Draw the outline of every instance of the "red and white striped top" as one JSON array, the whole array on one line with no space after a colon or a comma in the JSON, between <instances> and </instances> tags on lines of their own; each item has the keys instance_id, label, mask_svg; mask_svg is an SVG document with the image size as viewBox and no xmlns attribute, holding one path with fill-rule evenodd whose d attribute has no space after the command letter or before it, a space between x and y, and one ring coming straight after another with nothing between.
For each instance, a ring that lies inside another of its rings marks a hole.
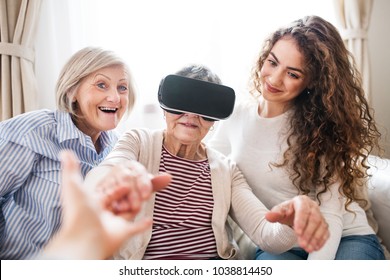
<instances>
[{"instance_id":1,"label":"red and white striped top","mask_svg":"<svg viewBox=\"0 0 390 280\"><path fill-rule=\"evenodd\" d=\"M206 259L218 257L215 239L211 224L212 214L214 201L213 200L210 169L208 160L193 161L177 157L168 152L165 147L163 147L160 165L160 171L172 174L173 178L171 184L162 191L157 193L154 207L152 236L144 255L144 259Z\"/></svg>"}]
</instances>

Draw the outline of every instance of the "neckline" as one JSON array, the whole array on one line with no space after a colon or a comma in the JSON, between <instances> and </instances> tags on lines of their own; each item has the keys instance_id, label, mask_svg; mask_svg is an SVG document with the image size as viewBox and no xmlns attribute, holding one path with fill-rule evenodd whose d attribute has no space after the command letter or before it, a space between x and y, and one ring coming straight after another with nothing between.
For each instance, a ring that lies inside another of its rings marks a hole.
<instances>
[{"instance_id":1,"label":"neckline","mask_svg":"<svg viewBox=\"0 0 390 280\"><path fill-rule=\"evenodd\" d=\"M172 157L176 159L177 159L193 163L200 163L207 162L208 160L207 156L205 159L195 160L193 160L177 156L173 154L168 150L164 144L162 146L164 151L170 155Z\"/></svg>"}]
</instances>

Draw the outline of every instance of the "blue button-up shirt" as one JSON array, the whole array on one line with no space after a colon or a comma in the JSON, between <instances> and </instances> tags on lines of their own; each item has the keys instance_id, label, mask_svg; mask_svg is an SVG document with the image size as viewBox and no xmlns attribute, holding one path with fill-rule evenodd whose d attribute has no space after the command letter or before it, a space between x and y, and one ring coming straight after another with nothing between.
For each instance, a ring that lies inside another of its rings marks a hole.
<instances>
[{"instance_id":1,"label":"blue button-up shirt","mask_svg":"<svg viewBox=\"0 0 390 280\"><path fill-rule=\"evenodd\" d=\"M102 149L98 155L91 138L80 131L73 123L69 113L45 110L39 110L20 115L0 123L0 259L26 259L34 257L59 228L61 222L60 179L60 172L61 166L59 158L59 151L66 149L70 149L74 151L80 160L81 170L83 176L102 161L111 150L117 140L117 136L113 131L101 133L99 139Z\"/></svg>"}]
</instances>

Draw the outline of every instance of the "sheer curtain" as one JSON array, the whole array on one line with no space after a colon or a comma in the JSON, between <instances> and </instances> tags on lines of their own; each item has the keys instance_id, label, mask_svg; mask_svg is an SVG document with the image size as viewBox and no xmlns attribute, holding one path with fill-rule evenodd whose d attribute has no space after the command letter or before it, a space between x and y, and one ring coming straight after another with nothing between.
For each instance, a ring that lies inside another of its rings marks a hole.
<instances>
[{"instance_id":1,"label":"sheer curtain","mask_svg":"<svg viewBox=\"0 0 390 280\"><path fill-rule=\"evenodd\" d=\"M373 0L334 0L334 4L336 9L336 14L338 22L341 27L340 29L342 36L345 41L348 48L354 56L358 69L362 75L363 85L367 99L371 102L370 73L370 61L368 47L368 31L373 3Z\"/></svg>"},{"instance_id":2,"label":"sheer curtain","mask_svg":"<svg viewBox=\"0 0 390 280\"><path fill-rule=\"evenodd\" d=\"M38 83L38 109L42 108L55 109L57 104L55 90L55 86L60 70L70 56L84 45L82 35L87 34L82 27L82 22L85 18L81 13L84 0L42 0L41 15L37 32L35 48L36 52L36 76Z\"/></svg>"},{"instance_id":3,"label":"sheer curtain","mask_svg":"<svg viewBox=\"0 0 390 280\"><path fill-rule=\"evenodd\" d=\"M36 0L32 1L26 0L0 0L0 54L1 58L0 73L0 107L1 109L0 120L4 120L27 111L36 109L37 105L37 89L34 69L35 57L34 49L36 29L39 17L41 0Z\"/></svg>"}]
</instances>

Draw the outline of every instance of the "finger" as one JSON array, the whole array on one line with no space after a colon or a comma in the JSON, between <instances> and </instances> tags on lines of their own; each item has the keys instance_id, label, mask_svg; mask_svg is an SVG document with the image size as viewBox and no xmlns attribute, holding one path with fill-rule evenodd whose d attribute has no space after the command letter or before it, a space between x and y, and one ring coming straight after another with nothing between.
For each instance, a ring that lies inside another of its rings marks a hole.
<instances>
[{"instance_id":1,"label":"finger","mask_svg":"<svg viewBox=\"0 0 390 280\"><path fill-rule=\"evenodd\" d=\"M152 192L152 187L151 178L149 173L143 165L138 162L134 161L131 161L126 164L126 167L130 169L133 173L136 179L136 186L142 199L144 199L149 198Z\"/></svg>"},{"instance_id":2,"label":"finger","mask_svg":"<svg viewBox=\"0 0 390 280\"><path fill-rule=\"evenodd\" d=\"M161 173L157 175L155 175L152 179L153 191L159 191L161 190L170 184L172 180L172 175L167 173Z\"/></svg>"},{"instance_id":3,"label":"finger","mask_svg":"<svg viewBox=\"0 0 390 280\"><path fill-rule=\"evenodd\" d=\"M114 213L119 214L119 213L124 214L124 212L130 212L125 216L130 217L128 216L134 217L138 212L143 201L144 200L150 197L152 189L149 189L149 193L147 195L144 191L143 195L132 197L127 202L122 200L120 201L118 200L115 205L111 205ZM163 189L171 182L172 176L167 173L162 173L155 176L150 180L153 185L153 189L154 191ZM117 197L115 196L111 197L113 201L117 198L121 198L121 194L119 192ZM138 186L144 190L147 190L147 186ZM143 184L141 179L141 182L137 180L136 184ZM136 200L137 205L134 205L134 200ZM151 178L150 174L148 177ZM132 196L130 193L128 195ZM131 190L127 190L130 192ZM139 206L138 204L139 201Z\"/></svg>"},{"instance_id":4,"label":"finger","mask_svg":"<svg viewBox=\"0 0 390 280\"><path fill-rule=\"evenodd\" d=\"M266 219L271 222L282 222L282 221L286 216L286 210L287 206L285 206L285 203L281 203L281 204L275 206L267 213L266 214Z\"/></svg>"},{"instance_id":5,"label":"finger","mask_svg":"<svg viewBox=\"0 0 390 280\"><path fill-rule=\"evenodd\" d=\"M311 237L306 237L304 234L303 237L298 239L298 243L306 246L305 247L304 249L308 252L316 251L322 248L322 247L325 243L329 237L329 232L328 225L323 218L318 224L314 232ZM303 241L306 239L309 238L306 242Z\"/></svg>"},{"instance_id":6,"label":"finger","mask_svg":"<svg viewBox=\"0 0 390 280\"><path fill-rule=\"evenodd\" d=\"M134 235L142 232L149 228L152 224L152 219L146 218L148 219L146 219L132 223L128 228L125 240Z\"/></svg>"},{"instance_id":7,"label":"finger","mask_svg":"<svg viewBox=\"0 0 390 280\"><path fill-rule=\"evenodd\" d=\"M295 214L293 225L294 230L298 236L300 236L307 230L307 226L309 222L309 217L311 209L311 205L312 201L308 197L304 196L296 196L298 197L294 197L292 202ZM307 234L311 232L312 234L312 227L310 227L308 232L305 233Z\"/></svg>"},{"instance_id":8,"label":"finger","mask_svg":"<svg viewBox=\"0 0 390 280\"><path fill-rule=\"evenodd\" d=\"M63 209L63 219L62 228L65 230L71 230L80 213L80 209L83 209L85 205L85 199L86 195L81 187L82 185L82 176L80 170L79 163L76 157L73 152L69 151L64 151L60 153L60 156L62 169L61 170L61 197Z\"/></svg>"},{"instance_id":9,"label":"finger","mask_svg":"<svg viewBox=\"0 0 390 280\"><path fill-rule=\"evenodd\" d=\"M316 251L322 248L325 243L329 237L329 234L328 225L325 221L323 222L322 222L316 231L309 243L313 249L313 251Z\"/></svg>"},{"instance_id":10,"label":"finger","mask_svg":"<svg viewBox=\"0 0 390 280\"><path fill-rule=\"evenodd\" d=\"M102 195L106 195L106 194L111 192L112 188L113 190L117 184L117 179L115 173L115 169L113 169L113 174L110 174L110 176L105 176L101 182L100 181L97 187L98 194Z\"/></svg>"},{"instance_id":11,"label":"finger","mask_svg":"<svg viewBox=\"0 0 390 280\"><path fill-rule=\"evenodd\" d=\"M135 171L123 166L118 166L115 173L116 179L116 183L115 188L124 187L128 188L128 192L126 198L122 201L122 205L125 205L127 200L129 211L137 211L141 208L142 198L141 190L144 186L139 185L140 180L136 177L140 176Z\"/></svg>"},{"instance_id":12,"label":"finger","mask_svg":"<svg viewBox=\"0 0 390 280\"><path fill-rule=\"evenodd\" d=\"M62 170L61 169L62 193L64 202L72 202L73 198L77 198L80 192L80 188L82 184L82 176L80 170L79 163L74 153L70 151L61 151L60 155Z\"/></svg>"},{"instance_id":13,"label":"finger","mask_svg":"<svg viewBox=\"0 0 390 280\"><path fill-rule=\"evenodd\" d=\"M284 224L285 224L291 227L293 226L294 210L293 206L290 200L286 202L283 202L275 206L267 213L266 214L266 219L271 222L278 222Z\"/></svg>"},{"instance_id":14,"label":"finger","mask_svg":"<svg viewBox=\"0 0 390 280\"><path fill-rule=\"evenodd\" d=\"M74 178L81 178L81 177L78 160L73 152L66 150L65 151L61 151L60 155L62 170L62 180L66 180Z\"/></svg>"},{"instance_id":15,"label":"finger","mask_svg":"<svg viewBox=\"0 0 390 280\"><path fill-rule=\"evenodd\" d=\"M324 220L323 227L321 227L322 230L317 231L315 235L315 239L317 240L317 244L313 246L314 248L314 250L318 250L322 248L325 244L328 239L329 239L330 235L328 223L327 224ZM318 235L317 233L318 231Z\"/></svg>"},{"instance_id":16,"label":"finger","mask_svg":"<svg viewBox=\"0 0 390 280\"><path fill-rule=\"evenodd\" d=\"M277 212L269 211L271 212L267 212L265 216L266 220L273 223L278 222L284 218L284 215L278 212Z\"/></svg>"},{"instance_id":17,"label":"finger","mask_svg":"<svg viewBox=\"0 0 390 280\"><path fill-rule=\"evenodd\" d=\"M152 219L144 219L140 221L133 223L129 223L122 220L118 217L110 217L111 222L117 222L118 227L113 226L107 228L108 230L107 235L110 240L109 244L105 251L104 259L109 257L117 251L124 242L135 235L145 231L152 225Z\"/></svg>"},{"instance_id":18,"label":"finger","mask_svg":"<svg viewBox=\"0 0 390 280\"><path fill-rule=\"evenodd\" d=\"M133 211L137 212L139 210L141 203L141 197L139 189L137 187L137 180L135 172L134 172L127 167L122 165L118 165L113 167L111 171L110 176L106 176L99 184L99 197L100 203L104 209L108 210L115 214L125 211Z\"/></svg>"},{"instance_id":19,"label":"finger","mask_svg":"<svg viewBox=\"0 0 390 280\"><path fill-rule=\"evenodd\" d=\"M119 187L111 190L101 196L101 202L103 206L104 209L112 211L116 204L120 201L126 199L127 196L130 190L126 187Z\"/></svg>"},{"instance_id":20,"label":"finger","mask_svg":"<svg viewBox=\"0 0 390 280\"><path fill-rule=\"evenodd\" d=\"M121 218L127 221L132 221L135 217L135 216L132 211L121 211L123 212L118 212L116 215L116 216Z\"/></svg>"},{"instance_id":21,"label":"finger","mask_svg":"<svg viewBox=\"0 0 390 280\"><path fill-rule=\"evenodd\" d=\"M323 237L319 237L326 231L325 226L325 222L317 204L313 200L308 211L306 226L303 229L301 234L298 237L298 241L300 245L304 249L309 252L313 251L314 249L318 247L318 241Z\"/></svg>"}]
</instances>

